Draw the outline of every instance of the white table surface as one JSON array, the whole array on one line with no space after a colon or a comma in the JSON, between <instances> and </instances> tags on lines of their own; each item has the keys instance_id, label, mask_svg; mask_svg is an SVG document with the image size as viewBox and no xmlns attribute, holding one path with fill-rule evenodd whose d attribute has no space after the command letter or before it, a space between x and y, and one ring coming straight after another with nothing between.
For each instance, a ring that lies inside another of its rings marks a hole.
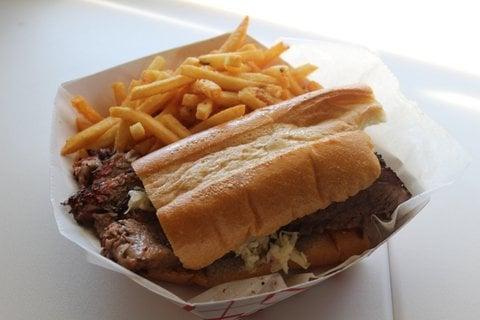
<instances>
[{"instance_id":1,"label":"white table surface","mask_svg":"<svg viewBox=\"0 0 480 320\"><path fill-rule=\"evenodd\" d=\"M0 319L196 319L192 316L122 276L87 263L82 250L58 234L49 203L48 156L50 117L56 88L60 83L157 51L198 40L230 30L239 17L183 3L163 2L143 2L133 7L123 4L94 0L84 1L0 3L0 104L2 112L0 119L0 178L0 196L3 220L0 224L0 241L3 245L0 278ZM478 139L480 119L479 78L382 52L382 57L399 79L406 95L419 103L423 110L449 130L473 156L474 162L454 186L435 195L430 205L396 237L361 264L308 291L258 314L252 319L355 319L476 319L480 313L478 288L480 284L479 216L477 212L480 203L476 178L480 175ZM329 33L301 32L254 19L250 33L268 44L280 36L321 37Z\"/></svg>"}]
</instances>

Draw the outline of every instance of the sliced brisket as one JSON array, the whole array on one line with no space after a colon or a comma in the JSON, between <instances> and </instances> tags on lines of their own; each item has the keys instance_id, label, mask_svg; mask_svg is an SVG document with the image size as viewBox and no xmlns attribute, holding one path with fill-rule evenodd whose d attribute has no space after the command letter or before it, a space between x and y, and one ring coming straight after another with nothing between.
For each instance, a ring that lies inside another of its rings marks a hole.
<instances>
[{"instance_id":1,"label":"sliced brisket","mask_svg":"<svg viewBox=\"0 0 480 320\"><path fill-rule=\"evenodd\" d=\"M394 171L387 167L384 161L379 157L382 169L380 177L368 188L360 192L356 195L343 202L331 204L329 207L294 221L284 228L289 231L298 231L302 234L307 235L313 232L321 233L325 230L336 230L358 228L362 228L367 221L374 215L382 219L388 219L399 204L409 199L411 195L397 176Z\"/></svg>"},{"instance_id":2,"label":"sliced brisket","mask_svg":"<svg viewBox=\"0 0 480 320\"><path fill-rule=\"evenodd\" d=\"M142 223L133 219L126 219L111 223L104 231L100 240L106 256L112 259L128 269L137 271L158 268L167 268L175 266L179 264L178 258L173 253L158 223L152 224Z\"/></svg>"}]
</instances>

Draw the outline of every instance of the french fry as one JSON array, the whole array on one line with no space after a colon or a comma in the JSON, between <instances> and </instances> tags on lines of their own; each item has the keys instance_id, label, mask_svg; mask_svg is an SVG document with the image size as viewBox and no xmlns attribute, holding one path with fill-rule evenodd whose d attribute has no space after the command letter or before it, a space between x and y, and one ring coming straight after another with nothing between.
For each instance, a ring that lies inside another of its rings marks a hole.
<instances>
[{"instance_id":1,"label":"french fry","mask_svg":"<svg viewBox=\"0 0 480 320\"><path fill-rule=\"evenodd\" d=\"M275 65L263 70L262 73L276 78L278 82L279 85L285 88L289 86L289 78L288 73L289 69L287 66L281 65Z\"/></svg>"},{"instance_id":2,"label":"french fry","mask_svg":"<svg viewBox=\"0 0 480 320\"><path fill-rule=\"evenodd\" d=\"M129 128L130 126L128 122L124 120L121 120L117 130L115 138L114 149L118 152L123 152L126 150L131 139L130 132Z\"/></svg>"},{"instance_id":3,"label":"french fry","mask_svg":"<svg viewBox=\"0 0 480 320\"><path fill-rule=\"evenodd\" d=\"M79 115L76 118L76 123L77 131L79 132L84 130L92 125L93 124L84 117L85 116Z\"/></svg>"},{"instance_id":4,"label":"french fry","mask_svg":"<svg viewBox=\"0 0 480 320\"><path fill-rule=\"evenodd\" d=\"M155 118L159 117L166 114L170 114L174 115L178 113L179 107L177 103L173 98L167 105Z\"/></svg>"},{"instance_id":5,"label":"french fry","mask_svg":"<svg viewBox=\"0 0 480 320\"><path fill-rule=\"evenodd\" d=\"M96 150L113 146L115 141L116 133L118 129L119 125L119 123L117 123L109 129L92 143L88 145L87 149L92 149Z\"/></svg>"},{"instance_id":6,"label":"french fry","mask_svg":"<svg viewBox=\"0 0 480 320\"><path fill-rule=\"evenodd\" d=\"M122 119L133 123L140 122L145 129L164 143L169 144L178 140L180 138L162 124L155 120L154 118L147 114L127 108L123 107L110 107L110 113L112 117L117 117Z\"/></svg>"},{"instance_id":7,"label":"french fry","mask_svg":"<svg viewBox=\"0 0 480 320\"><path fill-rule=\"evenodd\" d=\"M240 48L243 44L246 37L246 35L249 23L249 18L250 17L246 16L239 25L230 35L225 42L220 48L219 51L222 52L229 52L234 51Z\"/></svg>"},{"instance_id":8,"label":"french fry","mask_svg":"<svg viewBox=\"0 0 480 320\"><path fill-rule=\"evenodd\" d=\"M204 130L221 124L232 120L240 117L244 115L246 110L245 105L241 104L243 105L238 105L221 111L212 116L196 125L191 129L191 133L196 133Z\"/></svg>"},{"instance_id":9,"label":"french fry","mask_svg":"<svg viewBox=\"0 0 480 320\"><path fill-rule=\"evenodd\" d=\"M161 56L156 56L147 68L147 70L159 70L163 69L166 63L165 59Z\"/></svg>"},{"instance_id":10,"label":"french fry","mask_svg":"<svg viewBox=\"0 0 480 320\"><path fill-rule=\"evenodd\" d=\"M152 96L144 100L145 101L141 104L139 106L136 110L142 112L149 114L153 114L156 113L164 108L167 102L168 101L174 96L174 92L165 92L167 93L163 93Z\"/></svg>"},{"instance_id":11,"label":"french fry","mask_svg":"<svg viewBox=\"0 0 480 320\"><path fill-rule=\"evenodd\" d=\"M199 95L190 93L185 93L182 98L182 100L181 105L184 106L189 107L193 107L197 105L200 102L201 98Z\"/></svg>"},{"instance_id":12,"label":"french fry","mask_svg":"<svg viewBox=\"0 0 480 320\"><path fill-rule=\"evenodd\" d=\"M212 81L207 79L197 79L192 85L192 90L197 93L200 93L207 97L211 99L213 99L219 96L222 91L222 89L219 85Z\"/></svg>"},{"instance_id":13,"label":"french fry","mask_svg":"<svg viewBox=\"0 0 480 320\"><path fill-rule=\"evenodd\" d=\"M250 108L252 109L256 109L264 107L267 105L264 101L260 100L256 95L256 89L259 89L257 88L252 87L248 87L243 89L238 92L238 96L242 102Z\"/></svg>"},{"instance_id":14,"label":"french fry","mask_svg":"<svg viewBox=\"0 0 480 320\"><path fill-rule=\"evenodd\" d=\"M251 81L227 75L214 71L207 70L194 66L187 65L181 67L181 74L190 78L201 79L207 79L212 81L219 85L222 89L229 90L237 91L249 86L258 86L262 84Z\"/></svg>"},{"instance_id":15,"label":"french fry","mask_svg":"<svg viewBox=\"0 0 480 320\"><path fill-rule=\"evenodd\" d=\"M156 138L155 137L151 137L147 139L134 145L133 148L135 151L142 155L146 155L155 143L156 142Z\"/></svg>"},{"instance_id":16,"label":"french fry","mask_svg":"<svg viewBox=\"0 0 480 320\"><path fill-rule=\"evenodd\" d=\"M78 160L88 157L89 155L86 149L82 149L78 150L75 156L75 160Z\"/></svg>"},{"instance_id":17,"label":"french fry","mask_svg":"<svg viewBox=\"0 0 480 320\"><path fill-rule=\"evenodd\" d=\"M142 125L141 123L137 122L129 127L131 137L132 137L135 142L136 142L140 141L144 139L146 134L145 130Z\"/></svg>"},{"instance_id":18,"label":"french fry","mask_svg":"<svg viewBox=\"0 0 480 320\"><path fill-rule=\"evenodd\" d=\"M146 98L160 93L164 93L190 83L194 81L193 79L184 75L177 75L163 80L158 80L148 84L142 85L136 87L132 90L131 99L136 100L142 98Z\"/></svg>"},{"instance_id":19,"label":"french fry","mask_svg":"<svg viewBox=\"0 0 480 320\"><path fill-rule=\"evenodd\" d=\"M83 96L76 96L71 99L71 103L78 113L82 115L89 121L92 123L96 123L100 122L103 118L86 100Z\"/></svg>"},{"instance_id":20,"label":"french fry","mask_svg":"<svg viewBox=\"0 0 480 320\"><path fill-rule=\"evenodd\" d=\"M256 97L268 105L272 105L281 102L281 99L270 93L271 92L277 95L281 95L281 87L277 86L274 86L278 88L276 88L275 89L273 85L268 85L269 90L267 90L267 87L263 88L253 88L252 92L254 93Z\"/></svg>"},{"instance_id":21,"label":"french fry","mask_svg":"<svg viewBox=\"0 0 480 320\"><path fill-rule=\"evenodd\" d=\"M312 64L308 63L305 64L300 66L294 69L293 69L292 73L297 79L301 79L305 78L318 69L318 67Z\"/></svg>"},{"instance_id":22,"label":"french fry","mask_svg":"<svg viewBox=\"0 0 480 320\"><path fill-rule=\"evenodd\" d=\"M236 54L235 56L231 55L233 56L228 56L225 58L223 67L228 70L228 68L240 68L242 64L242 61L241 56L237 56Z\"/></svg>"},{"instance_id":23,"label":"french fry","mask_svg":"<svg viewBox=\"0 0 480 320\"><path fill-rule=\"evenodd\" d=\"M127 95L126 90L125 84L124 83L119 81L112 84L112 88L114 95L115 101L117 105L122 105L122 104L125 100Z\"/></svg>"},{"instance_id":24,"label":"french fry","mask_svg":"<svg viewBox=\"0 0 480 320\"><path fill-rule=\"evenodd\" d=\"M243 73L240 73L236 76L243 79L252 81L257 82L269 84L277 84L278 80L274 77L266 74L260 73L254 73L247 72Z\"/></svg>"},{"instance_id":25,"label":"french fry","mask_svg":"<svg viewBox=\"0 0 480 320\"><path fill-rule=\"evenodd\" d=\"M287 50L290 47L282 42L279 42L271 47L264 51L264 57L263 61L259 64L260 67L264 67L267 66L276 60L281 54Z\"/></svg>"},{"instance_id":26,"label":"french fry","mask_svg":"<svg viewBox=\"0 0 480 320\"><path fill-rule=\"evenodd\" d=\"M212 66L216 69L223 70L227 66L240 67L241 63L247 61L262 62L264 58L263 50L250 50L248 51L233 52L223 53L214 53L203 55L198 57L200 63Z\"/></svg>"},{"instance_id":27,"label":"french fry","mask_svg":"<svg viewBox=\"0 0 480 320\"><path fill-rule=\"evenodd\" d=\"M178 66L174 73L174 75L179 75L181 72L181 67L187 65L199 66L201 65L199 59L194 57L189 57L185 59L183 63Z\"/></svg>"},{"instance_id":28,"label":"french fry","mask_svg":"<svg viewBox=\"0 0 480 320\"><path fill-rule=\"evenodd\" d=\"M156 81L158 78L158 74L159 76L160 71L156 70L149 69L145 70L144 70L141 75L141 79L143 84L147 84Z\"/></svg>"},{"instance_id":29,"label":"french fry","mask_svg":"<svg viewBox=\"0 0 480 320\"><path fill-rule=\"evenodd\" d=\"M309 91L313 91L318 90L323 88L318 82L314 81L308 81L307 86L306 84L306 89Z\"/></svg>"},{"instance_id":30,"label":"french fry","mask_svg":"<svg viewBox=\"0 0 480 320\"><path fill-rule=\"evenodd\" d=\"M225 70L226 66L239 67L242 62L242 56L238 53L216 53L214 54L209 54L203 55L198 58L201 64L209 65L218 70Z\"/></svg>"},{"instance_id":31,"label":"french fry","mask_svg":"<svg viewBox=\"0 0 480 320\"><path fill-rule=\"evenodd\" d=\"M251 72L260 72L261 70L261 68L253 61L246 61L246 63L249 67Z\"/></svg>"},{"instance_id":32,"label":"french fry","mask_svg":"<svg viewBox=\"0 0 480 320\"><path fill-rule=\"evenodd\" d=\"M243 63L238 67L227 65L225 65L225 71L226 71L231 74L236 75L242 72L248 72L252 69L250 67Z\"/></svg>"},{"instance_id":33,"label":"french fry","mask_svg":"<svg viewBox=\"0 0 480 320\"><path fill-rule=\"evenodd\" d=\"M237 50L237 51L242 52L240 51L245 51L256 50L257 48L255 44L251 43L247 43Z\"/></svg>"},{"instance_id":34,"label":"french fry","mask_svg":"<svg viewBox=\"0 0 480 320\"><path fill-rule=\"evenodd\" d=\"M294 96L288 88L283 88L282 93L280 98L283 100L287 100L293 98Z\"/></svg>"},{"instance_id":35,"label":"french fry","mask_svg":"<svg viewBox=\"0 0 480 320\"><path fill-rule=\"evenodd\" d=\"M286 75L287 73L288 84L289 88L293 94L297 96L302 94L305 93L304 89L303 89L295 78L290 71L291 70L287 70Z\"/></svg>"},{"instance_id":36,"label":"french fry","mask_svg":"<svg viewBox=\"0 0 480 320\"><path fill-rule=\"evenodd\" d=\"M266 86L265 87L265 91L269 93L272 97L281 99L280 98L282 97L282 90L283 90L281 86L275 85L268 85Z\"/></svg>"},{"instance_id":37,"label":"french fry","mask_svg":"<svg viewBox=\"0 0 480 320\"><path fill-rule=\"evenodd\" d=\"M61 154L64 155L70 154L79 150L94 142L96 138L97 138L107 131L110 128L120 120L111 117L107 117L99 122L94 124L88 128L68 138L66 142L61 151Z\"/></svg>"},{"instance_id":38,"label":"french fry","mask_svg":"<svg viewBox=\"0 0 480 320\"><path fill-rule=\"evenodd\" d=\"M136 87L142 84L142 80L132 79L129 85L128 89L128 93L131 94L131 93L135 87ZM127 98L128 100L128 95Z\"/></svg>"},{"instance_id":39,"label":"french fry","mask_svg":"<svg viewBox=\"0 0 480 320\"><path fill-rule=\"evenodd\" d=\"M67 140L61 151L63 155L79 151L77 155L85 155L86 150L113 147L118 151L125 152L132 149L143 155L197 132L237 118L252 110L275 104L310 91L321 89L321 85L306 78L318 68L314 65L307 63L296 68L292 68L286 65L273 65L281 54L289 48L285 43L280 42L265 50L258 47L253 43L245 43L249 21L247 15L220 48L198 57L188 57L173 70L164 70L168 62L161 56L154 57L146 69L141 72L140 79L132 79L128 87L122 82L116 82L111 85L117 106L110 108L110 117L104 118L80 96L72 98L72 104L79 114L76 119L76 125L79 132Z\"/></svg>"},{"instance_id":40,"label":"french fry","mask_svg":"<svg viewBox=\"0 0 480 320\"><path fill-rule=\"evenodd\" d=\"M169 78L173 76L173 72L170 70L161 70L163 71L156 70L152 70L148 69L143 71L141 76L142 82L143 84L147 84L153 82L157 80L161 80Z\"/></svg>"},{"instance_id":41,"label":"french fry","mask_svg":"<svg viewBox=\"0 0 480 320\"><path fill-rule=\"evenodd\" d=\"M165 108L155 117L158 121L159 116L166 114L172 114L173 116L177 116L180 106L181 100L187 89L187 87L183 87L179 89L169 101Z\"/></svg>"},{"instance_id":42,"label":"french fry","mask_svg":"<svg viewBox=\"0 0 480 320\"><path fill-rule=\"evenodd\" d=\"M218 105L224 107L232 107L241 104L241 100L239 98L237 93L236 92L222 91L220 95L217 97L213 99L216 105Z\"/></svg>"},{"instance_id":43,"label":"french fry","mask_svg":"<svg viewBox=\"0 0 480 320\"><path fill-rule=\"evenodd\" d=\"M205 100L201 102L197 105L196 112L196 118L200 120L205 120L209 117L212 112L213 108L213 104L212 100L208 99L205 99Z\"/></svg>"},{"instance_id":44,"label":"french fry","mask_svg":"<svg viewBox=\"0 0 480 320\"><path fill-rule=\"evenodd\" d=\"M181 138L184 138L192 134L191 133L191 132L179 121L173 116L170 114L166 114L159 117L159 121L163 124L174 133Z\"/></svg>"}]
</instances>

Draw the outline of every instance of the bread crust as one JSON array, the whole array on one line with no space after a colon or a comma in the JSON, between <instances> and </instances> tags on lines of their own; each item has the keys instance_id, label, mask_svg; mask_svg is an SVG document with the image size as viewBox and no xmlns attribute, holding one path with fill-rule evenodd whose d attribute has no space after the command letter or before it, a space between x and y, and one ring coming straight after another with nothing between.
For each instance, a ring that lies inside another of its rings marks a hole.
<instances>
[{"instance_id":1,"label":"bread crust","mask_svg":"<svg viewBox=\"0 0 480 320\"><path fill-rule=\"evenodd\" d=\"M371 185L380 174L380 166L369 137L360 129L369 124L381 121L384 115L381 106L375 101L368 87L351 87L313 92L279 104L258 110L240 119L189 137L134 162L133 167L145 186L147 193L155 206L160 223L176 255L187 269L198 270L207 266L230 251L235 249L252 237L268 235L297 218L326 207L334 201L343 201Z\"/></svg>"}]
</instances>

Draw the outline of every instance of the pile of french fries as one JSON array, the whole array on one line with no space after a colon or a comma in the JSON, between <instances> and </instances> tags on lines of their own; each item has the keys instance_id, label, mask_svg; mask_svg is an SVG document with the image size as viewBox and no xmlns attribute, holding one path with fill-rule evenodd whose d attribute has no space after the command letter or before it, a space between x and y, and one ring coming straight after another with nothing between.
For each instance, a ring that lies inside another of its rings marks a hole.
<instances>
[{"instance_id":1,"label":"pile of french fries","mask_svg":"<svg viewBox=\"0 0 480 320\"><path fill-rule=\"evenodd\" d=\"M133 79L128 86L121 82L112 83L112 89L116 105L109 109L110 116L104 118L81 96L74 97L70 102L77 113L76 124L78 133L68 138L61 152L65 155L77 152L79 157L83 157L88 149L112 148L122 153L133 149L139 154L144 155L187 136L240 117L249 112L321 88L319 84L306 78L318 68L310 63L296 68L274 64L278 57L287 50L288 46L280 42L267 49L260 49L252 43L245 43L249 20L247 16L218 50L198 57L189 57L175 70L164 70L166 62L162 56L156 56L147 68L143 71L138 79Z\"/></svg>"}]
</instances>

